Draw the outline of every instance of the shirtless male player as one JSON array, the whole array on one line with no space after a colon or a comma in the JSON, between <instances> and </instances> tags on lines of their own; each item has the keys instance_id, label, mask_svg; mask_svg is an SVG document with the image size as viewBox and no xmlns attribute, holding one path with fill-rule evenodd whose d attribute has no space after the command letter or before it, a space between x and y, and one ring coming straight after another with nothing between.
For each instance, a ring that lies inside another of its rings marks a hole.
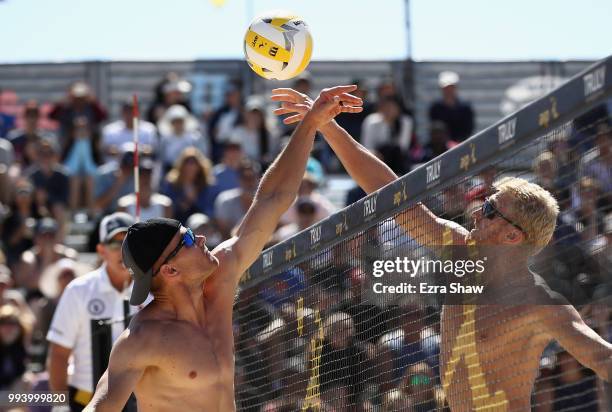
<instances>
[{"instance_id":1,"label":"shirtless male player","mask_svg":"<svg viewBox=\"0 0 612 412\"><path fill-rule=\"evenodd\" d=\"M593 370L604 380L610 381L612 373L612 346L586 325L575 308L553 292L527 267L529 257L539 252L551 240L558 212L557 202L548 192L537 185L518 178L506 178L495 185L496 192L484 202L481 208L473 213L474 229L470 231L455 223L436 216L420 202L397 215L396 221L420 244L431 246L442 245L452 237L451 245L474 244L490 252L484 274L486 287L491 289L500 305L444 305L441 318L441 378L448 403L453 411L529 411L533 384L538 374L541 354L551 340L555 340L580 362ZM369 194L398 179L393 171L356 141L333 120L319 128L351 176ZM292 114L284 123L299 121L308 111L303 107L311 105L310 98L291 89L276 89L271 99L282 103L276 114ZM507 294L516 302L538 302L533 305L508 304ZM516 289L522 292L517 298ZM486 303L492 302L490 294Z\"/></svg>"},{"instance_id":2,"label":"shirtless male player","mask_svg":"<svg viewBox=\"0 0 612 412\"><path fill-rule=\"evenodd\" d=\"M269 168L263 177L253 202L238 228L236 236L222 243L211 252L205 247L205 236L194 236L191 230L171 219L154 219L131 226L123 244L123 257L135 280L130 303L140 305L151 291L155 299L134 317L128 329L119 337L112 350L107 370L98 383L94 396L85 411L120 411L133 391L136 395L139 411L217 411L222 412L235 411L234 390L234 366L232 308L238 283L243 273L254 262L273 233L281 216L293 202L302 179L317 128L330 121L341 112L357 113L361 111L362 100L349 94L357 86L339 86L323 90L293 134L290 142Z\"/></svg>"}]
</instances>

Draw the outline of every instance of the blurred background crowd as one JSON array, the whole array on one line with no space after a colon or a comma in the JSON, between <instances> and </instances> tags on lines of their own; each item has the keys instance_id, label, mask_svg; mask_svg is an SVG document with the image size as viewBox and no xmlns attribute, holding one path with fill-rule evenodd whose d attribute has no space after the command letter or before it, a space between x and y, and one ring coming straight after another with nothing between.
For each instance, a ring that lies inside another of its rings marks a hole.
<instances>
[{"instance_id":1,"label":"blurred background crowd","mask_svg":"<svg viewBox=\"0 0 612 412\"><path fill-rule=\"evenodd\" d=\"M96 253L99 221L114 211L137 212L134 188L133 101L123 101L119 117L112 117L83 80L70 85L64 99L54 102L28 101L9 106L20 98L5 89L0 95L0 255L0 391L31 387L46 378L47 333L61 294L69 282L102 264ZM439 322L437 306L423 307L408 303L380 306L362 296L372 259L379 259L399 236L385 222L338 247L274 277L271 282L241 291L235 310L237 404L241 410L271 412L300 410L312 381L312 362L320 354L318 383L324 411L427 411L445 408L438 367ZM198 233L204 234L211 249L230 236L252 202L260 177L290 137L292 129L270 115L272 107L265 95L244 96L241 82L229 82L222 106L199 114L192 110L189 97L193 85L177 73L169 73L155 86L153 103L141 109L138 136L141 220L161 216L178 219ZM491 166L426 200L429 206L439 215L470 227L469 213L489 194L494 180L508 173L526 176L554 193L562 208L553 242L534 260L534 268L578 307L610 293L612 242L612 133L607 111L575 122L573 131L540 140L526 167ZM438 76L439 95L429 107L426 136L417 136L413 113L405 107L405 97L392 81L381 78L374 91L361 85L355 93L367 103L362 114L341 114L336 121L400 175L456 146L475 132L475 114L470 103L460 97L458 73L443 71ZM270 245L284 240L366 195L350 183L338 193L331 181L350 181L322 137L318 136L295 202L282 219ZM596 378L565 353L552 348L543 358L536 410L597 410ZM609 313L586 305L585 315L602 336L612 341ZM297 91L313 95L312 80L307 73L291 84Z\"/></svg>"}]
</instances>

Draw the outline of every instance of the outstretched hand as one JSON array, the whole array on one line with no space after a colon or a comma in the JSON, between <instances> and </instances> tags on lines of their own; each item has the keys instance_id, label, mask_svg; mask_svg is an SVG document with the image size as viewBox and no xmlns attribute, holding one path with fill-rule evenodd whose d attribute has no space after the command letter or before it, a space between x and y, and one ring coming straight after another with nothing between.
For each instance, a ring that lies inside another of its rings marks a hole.
<instances>
[{"instance_id":1,"label":"outstretched hand","mask_svg":"<svg viewBox=\"0 0 612 412\"><path fill-rule=\"evenodd\" d=\"M314 101L306 95L289 88L279 88L272 90L271 100L281 102L281 107L273 111L277 115L293 114L282 121L286 124L291 124L302 120L307 116L320 127L328 123L336 116L340 113L357 113L363 110L363 103L362 99L348 93L357 89L357 85L350 85L346 86L339 86L323 89L317 99Z\"/></svg>"}]
</instances>

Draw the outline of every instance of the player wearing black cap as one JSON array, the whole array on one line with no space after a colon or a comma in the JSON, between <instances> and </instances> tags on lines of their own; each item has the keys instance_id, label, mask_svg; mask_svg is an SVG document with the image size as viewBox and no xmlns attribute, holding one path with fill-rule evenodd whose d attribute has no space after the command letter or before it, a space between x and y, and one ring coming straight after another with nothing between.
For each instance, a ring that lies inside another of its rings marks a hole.
<instances>
[{"instance_id":1,"label":"player wearing black cap","mask_svg":"<svg viewBox=\"0 0 612 412\"><path fill-rule=\"evenodd\" d=\"M127 331L118 339L111 354L108 368L98 384L92 401L86 410L116 411L121 409L133 390L136 395L139 411L235 411L234 392L234 367L232 309L237 285L241 276L258 256L275 229L280 217L294 201L313 142L316 129L340 113L361 111L361 100L348 94L355 86L339 86L322 92L309 113L295 131L290 142L269 168L263 177L252 204L239 226L236 236L222 243L211 252L206 248L204 236L195 236L192 231L174 220L160 218L133 225L129 230L123 245L123 259L135 279L130 302L139 305L151 291L155 299L135 317Z\"/></svg>"}]
</instances>

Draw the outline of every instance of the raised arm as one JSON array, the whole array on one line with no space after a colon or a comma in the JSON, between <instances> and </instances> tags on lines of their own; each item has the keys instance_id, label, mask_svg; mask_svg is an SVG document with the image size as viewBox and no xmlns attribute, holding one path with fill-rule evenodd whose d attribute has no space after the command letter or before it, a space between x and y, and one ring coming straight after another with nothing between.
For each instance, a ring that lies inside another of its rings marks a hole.
<instances>
[{"instance_id":1,"label":"raised arm","mask_svg":"<svg viewBox=\"0 0 612 412\"><path fill-rule=\"evenodd\" d=\"M308 157L312 148L316 130L323 124L328 122L341 112L356 112L361 111L362 100L347 93L356 90L356 86L338 86L333 88L323 90L316 101L312 104L312 108L295 130L288 144L264 174L252 204L245 216L238 229L232 250L237 262L237 267L234 271L238 277L254 262L273 233L281 216L293 202L304 174Z\"/></svg>"},{"instance_id":2,"label":"raised arm","mask_svg":"<svg viewBox=\"0 0 612 412\"><path fill-rule=\"evenodd\" d=\"M345 130L333 120L322 125L319 129L348 172L360 187L369 194L396 180L397 176L387 165L350 136ZM397 216L396 220L418 243L426 245L442 245L444 231L451 231L453 244L462 244L467 232L464 228L453 222L439 218L432 213L427 207L419 203ZM308 97L292 89L274 89L272 99L283 103L280 109L275 110L276 115L293 114L283 121L288 124L300 120L309 110L304 108L312 104Z\"/></svg>"},{"instance_id":3,"label":"raised arm","mask_svg":"<svg viewBox=\"0 0 612 412\"><path fill-rule=\"evenodd\" d=\"M108 368L99 381L92 399L83 412L87 412L100 411L98 412L110 411L114 412L122 410L138 382L142 376L146 367L150 364L143 353L142 348L147 346L142 342L138 342L138 339L130 335L130 329L126 329L114 345L110 356Z\"/></svg>"},{"instance_id":4,"label":"raised arm","mask_svg":"<svg viewBox=\"0 0 612 412\"><path fill-rule=\"evenodd\" d=\"M555 340L583 365L593 370L602 379L610 382L612 378L612 344L607 342L585 323L575 308L570 305L558 305L554 306L543 306L539 313L539 319L545 334Z\"/></svg>"}]
</instances>

